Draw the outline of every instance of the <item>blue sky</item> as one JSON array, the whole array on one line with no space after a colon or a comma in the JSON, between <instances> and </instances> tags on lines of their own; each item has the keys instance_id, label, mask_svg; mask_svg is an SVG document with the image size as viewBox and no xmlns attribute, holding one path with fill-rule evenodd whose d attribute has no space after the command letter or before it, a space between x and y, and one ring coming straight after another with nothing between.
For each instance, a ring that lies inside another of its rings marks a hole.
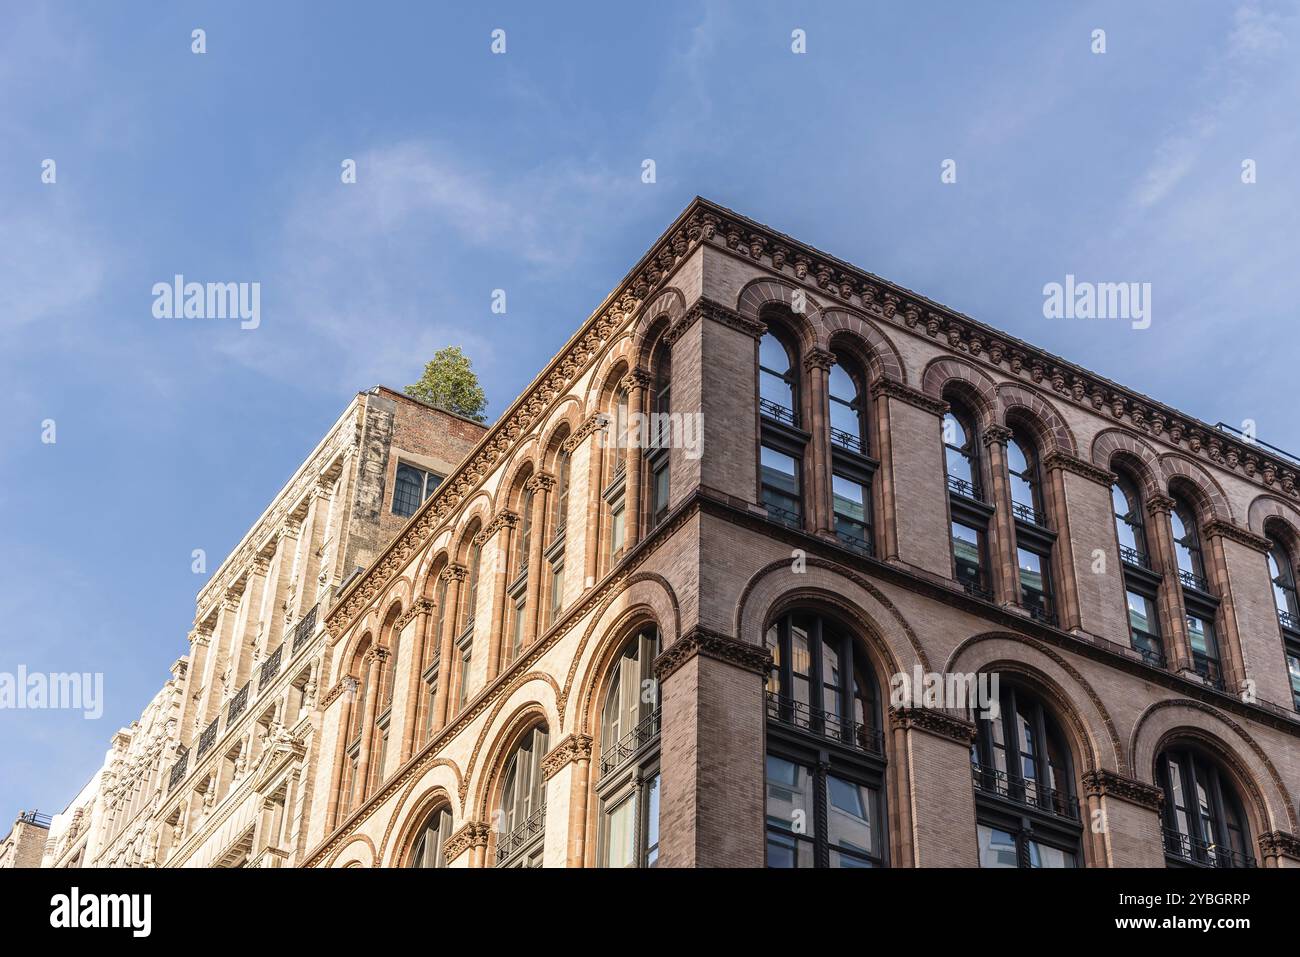
<instances>
[{"instance_id":1,"label":"blue sky","mask_svg":"<svg viewBox=\"0 0 1300 957\"><path fill-rule=\"evenodd\" d=\"M705 196L1212 422L1255 419L1263 440L1300 450L1300 429L1291 413L1300 279L1296 236L1300 21L1295 3L838 3L476 4L466 13L444 4L196 3L6 4L0 39L0 472L0 670L104 672L104 717L90 722L74 711L0 711L0 831L21 807L60 811L98 765L114 731L136 718L185 647L201 577L190 572L192 549L205 548L214 570L356 391L380 382L401 388L442 344L462 345L499 413L695 193ZM1044 319L1042 287L1069 272L1082 279L1152 283L1152 326ZM154 319L151 287L179 273L200 281L261 282L261 326ZM340 184L340 163L357 160L358 183ZM490 53L490 32L506 30L506 54ZM495 288L507 290L507 314L489 311ZM191 53L192 29L207 31L207 53ZM1258 183L1241 183L1242 160L1256 160ZM940 183L943 160L957 161L957 183ZM806 30L807 53L791 53L793 29ZM44 159L57 161L57 183L40 182ZM1089 52L1096 28L1106 30L1106 54ZM643 159L655 159L657 183L641 182ZM56 421L57 442L41 442L43 420Z\"/></svg>"}]
</instances>

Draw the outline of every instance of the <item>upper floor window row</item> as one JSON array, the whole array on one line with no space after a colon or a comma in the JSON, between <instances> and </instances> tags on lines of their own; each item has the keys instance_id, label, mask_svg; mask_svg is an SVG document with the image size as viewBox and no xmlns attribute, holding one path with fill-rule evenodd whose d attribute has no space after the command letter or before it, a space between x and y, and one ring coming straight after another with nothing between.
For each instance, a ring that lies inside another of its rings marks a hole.
<instances>
[{"instance_id":1,"label":"upper floor window row","mask_svg":"<svg viewBox=\"0 0 1300 957\"><path fill-rule=\"evenodd\" d=\"M434 493L443 480L442 475L404 463L399 463L397 467L392 504L393 514L405 517L412 516L422 503Z\"/></svg>"}]
</instances>

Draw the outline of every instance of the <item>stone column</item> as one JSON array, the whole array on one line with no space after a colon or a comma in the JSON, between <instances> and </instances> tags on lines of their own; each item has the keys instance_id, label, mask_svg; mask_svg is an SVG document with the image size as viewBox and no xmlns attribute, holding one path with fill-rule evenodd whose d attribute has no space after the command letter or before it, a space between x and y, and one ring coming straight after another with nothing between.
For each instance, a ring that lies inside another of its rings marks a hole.
<instances>
[{"instance_id":1,"label":"stone column","mask_svg":"<svg viewBox=\"0 0 1300 957\"><path fill-rule=\"evenodd\" d=\"M1064 455L1054 453L1042 462L1044 486L1044 507L1057 534L1050 561L1051 588L1060 626L1063 630L1074 631L1082 628L1082 612L1076 573L1076 565L1066 482L1067 461Z\"/></svg>"},{"instance_id":2,"label":"stone column","mask_svg":"<svg viewBox=\"0 0 1300 957\"><path fill-rule=\"evenodd\" d=\"M625 499L625 531L624 554L639 542L642 528L642 514L643 455L640 426L644 424L646 401L651 378L649 373L640 369L634 369L625 376L621 383L628 393L629 419L626 432L621 438L627 447L623 451L626 456Z\"/></svg>"},{"instance_id":3,"label":"stone column","mask_svg":"<svg viewBox=\"0 0 1300 957\"><path fill-rule=\"evenodd\" d=\"M239 597L237 593L227 592L223 597L208 656L208 666L205 676L204 687L194 732L196 736L207 726L220 710L224 693L232 694L238 689L238 685L228 688L223 687L223 680L230 653L234 624L239 609Z\"/></svg>"},{"instance_id":4,"label":"stone column","mask_svg":"<svg viewBox=\"0 0 1300 957\"><path fill-rule=\"evenodd\" d=\"M358 759L357 780L359 784L359 794L363 801L369 792L368 786L374 734L374 722L376 717L384 659L388 657L387 649L380 647L373 647L365 654L365 664L367 669L366 692L362 715L361 734Z\"/></svg>"},{"instance_id":5,"label":"stone column","mask_svg":"<svg viewBox=\"0 0 1300 957\"><path fill-rule=\"evenodd\" d=\"M1020 607L1020 595L1014 523L1011 507L1012 501L1007 469L1007 445L1013 433L1002 425L993 425L984 431L982 441L987 453L987 487L985 491L987 503L995 508L989 530L989 560L996 600L1003 606Z\"/></svg>"},{"instance_id":6,"label":"stone column","mask_svg":"<svg viewBox=\"0 0 1300 957\"><path fill-rule=\"evenodd\" d=\"M1170 518L1176 502L1167 496L1153 496L1145 503L1152 520L1147 526L1149 546L1152 550L1152 565L1162 576L1158 599L1162 643L1168 668L1172 671L1185 671L1191 668L1192 660L1188 643L1185 608Z\"/></svg>"},{"instance_id":7,"label":"stone column","mask_svg":"<svg viewBox=\"0 0 1300 957\"><path fill-rule=\"evenodd\" d=\"M806 414L800 424L811 436L808 455L805 460L804 475L811 477L805 498L809 503L807 528L814 533L833 537L833 508L831 500L831 451L829 439L828 373L835 361L834 353L821 349L812 349L803 357L803 368L808 381Z\"/></svg>"},{"instance_id":8,"label":"stone column","mask_svg":"<svg viewBox=\"0 0 1300 957\"><path fill-rule=\"evenodd\" d=\"M697 627L683 634L656 659L654 668L662 696L660 836L661 867L762 867L765 858L764 681L772 660L766 649Z\"/></svg>"},{"instance_id":9,"label":"stone column","mask_svg":"<svg viewBox=\"0 0 1300 957\"><path fill-rule=\"evenodd\" d=\"M448 583L447 594L447 609L443 617L443 632L439 639L439 677L434 706L433 727L435 732L445 726L449 718L449 690L455 666L451 659L453 646L456 635L459 605L463 582L467 579L468 570L464 565L450 564L440 573Z\"/></svg>"},{"instance_id":10,"label":"stone column","mask_svg":"<svg viewBox=\"0 0 1300 957\"><path fill-rule=\"evenodd\" d=\"M593 740L588 734L571 734L562 739L547 753L542 763L542 771L545 782L547 804L544 843L544 867L582 867L585 850L586 816L586 795Z\"/></svg>"},{"instance_id":11,"label":"stone column","mask_svg":"<svg viewBox=\"0 0 1300 957\"><path fill-rule=\"evenodd\" d=\"M485 633L489 635L487 665L485 682L491 682L499 673L503 647L508 638L505 626L505 615L506 591L511 579L510 561L513 532L519 520L518 514L512 511L502 510L481 535L484 545L495 534L497 542L492 580L493 587L491 619ZM480 577L483 568L480 563Z\"/></svg>"},{"instance_id":12,"label":"stone column","mask_svg":"<svg viewBox=\"0 0 1300 957\"><path fill-rule=\"evenodd\" d=\"M977 843L974 838L975 814L970 752L977 731L974 724L949 712L918 707L891 708L889 715L893 738L894 785L889 794L890 842L896 867L978 867Z\"/></svg>"},{"instance_id":13,"label":"stone column","mask_svg":"<svg viewBox=\"0 0 1300 957\"><path fill-rule=\"evenodd\" d=\"M286 607L292 584L292 577L301 527L299 522L288 520L276 534L276 546L275 551L277 566L275 584L271 594L266 648L272 652L284 639L288 622Z\"/></svg>"},{"instance_id":14,"label":"stone column","mask_svg":"<svg viewBox=\"0 0 1300 957\"><path fill-rule=\"evenodd\" d=\"M528 487L532 493L532 504L530 520L530 544L528 557L528 576L523 643L524 648L529 647L538 638L538 626L545 574L543 558L544 542L546 534L546 517L549 513L550 494L556 480L551 474L539 472L529 480Z\"/></svg>"},{"instance_id":15,"label":"stone column","mask_svg":"<svg viewBox=\"0 0 1300 957\"><path fill-rule=\"evenodd\" d=\"M1087 771L1082 778L1084 794L1082 810L1083 838L1089 865L1111 867L1165 867L1160 809L1163 798L1160 788L1107 770Z\"/></svg>"},{"instance_id":16,"label":"stone column","mask_svg":"<svg viewBox=\"0 0 1300 957\"><path fill-rule=\"evenodd\" d=\"M407 655L409 666L406 685L405 704L402 725L400 755L397 764L405 763L413 753L416 731L419 701L423 695L422 676L426 642L440 642L440 636L430 635L435 601L424 597L417 599L397 623L399 634L412 618L416 620L415 634L418 638L413 641Z\"/></svg>"}]
</instances>

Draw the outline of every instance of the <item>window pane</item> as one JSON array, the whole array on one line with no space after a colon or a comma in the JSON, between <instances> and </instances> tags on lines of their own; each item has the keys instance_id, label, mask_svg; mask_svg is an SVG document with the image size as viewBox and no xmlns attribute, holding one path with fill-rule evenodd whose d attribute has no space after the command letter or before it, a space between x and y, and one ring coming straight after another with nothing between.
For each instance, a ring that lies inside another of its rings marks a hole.
<instances>
[{"instance_id":1,"label":"window pane","mask_svg":"<svg viewBox=\"0 0 1300 957\"><path fill-rule=\"evenodd\" d=\"M979 531L957 522L952 522L952 538L956 576L959 581L983 587L982 564L982 537Z\"/></svg>"},{"instance_id":2,"label":"window pane","mask_svg":"<svg viewBox=\"0 0 1300 957\"><path fill-rule=\"evenodd\" d=\"M660 775L657 771L648 783L646 790L647 815L646 826L646 867L657 867L659 852L659 816L660 794Z\"/></svg>"},{"instance_id":3,"label":"window pane","mask_svg":"<svg viewBox=\"0 0 1300 957\"><path fill-rule=\"evenodd\" d=\"M402 516L412 516L423 500L424 473L420 470L400 463L397 467L392 507L393 513Z\"/></svg>"},{"instance_id":4,"label":"window pane","mask_svg":"<svg viewBox=\"0 0 1300 957\"><path fill-rule=\"evenodd\" d=\"M837 515L865 524L867 511L867 502L866 489L863 484L839 475L833 475L833 491L834 509Z\"/></svg>"},{"instance_id":5,"label":"window pane","mask_svg":"<svg viewBox=\"0 0 1300 957\"><path fill-rule=\"evenodd\" d=\"M1075 867L1075 854L1034 841L1029 841L1028 846L1031 868L1070 868Z\"/></svg>"},{"instance_id":6,"label":"window pane","mask_svg":"<svg viewBox=\"0 0 1300 957\"><path fill-rule=\"evenodd\" d=\"M871 788L828 774L828 831L830 844L841 851L856 852L859 857L873 856L875 852L875 836L873 823L875 795ZM842 866L853 866L849 863Z\"/></svg>"},{"instance_id":7,"label":"window pane","mask_svg":"<svg viewBox=\"0 0 1300 957\"><path fill-rule=\"evenodd\" d=\"M812 773L808 768L773 755L767 755L767 796L766 813L769 829L778 829L811 838L813 825L812 814Z\"/></svg>"},{"instance_id":8,"label":"window pane","mask_svg":"<svg viewBox=\"0 0 1300 957\"><path fill-rule=\"evenodd\" d=\"M1009 832L983 825L978 825L978 836L980 855L980 868L1014 868L1018 866L1017 859L1015 837Z\"/></svg>"},{"instance_id":9,"label":"window pane","mask_svg":"<svg viewBox=\"0 0 1300 957\"><path fill-rule=\"evenodd\" d=\"M632 867L636 865L635 845L636 799L634 794L623 800L607 813L607 836L604 866L617 868Z\"/></svg>"}]
</instances>

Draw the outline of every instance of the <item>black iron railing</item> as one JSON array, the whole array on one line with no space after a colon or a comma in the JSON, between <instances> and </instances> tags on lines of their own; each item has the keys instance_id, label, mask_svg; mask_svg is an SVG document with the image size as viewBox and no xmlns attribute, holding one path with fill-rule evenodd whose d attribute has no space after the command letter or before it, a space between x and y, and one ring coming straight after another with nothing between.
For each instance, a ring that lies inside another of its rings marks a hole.
<instances>
[{"instance_id":1,"label":"black iron railing","mask_svg":"<svg viewBox=\"0 0 1300 957\"><path fill-rule=\"evenodd\" d=\"M804 703L772 691L767 691L767 714L770 719L780 724L821 736L871 754L883 754L883 732L864 724Z\"/></svg>"},{"instance_id":2,"label":"black iron railing","mask_svg":"<svg viewBox=\"0 0 1300 957\"><path fill-rule=\"evenodd\" d=\"M1139 654L1144 663L1162 669L1167 667L1167 662L1163 651L1159 649L1158 639L1154 636L1134 628L1131 632L1131 645L1133 650Z\"/></svg>"},{"instance_id":3,"label":"black iron railing","mask_svg":"<svg viewBox=\"0 0 1300 957\"><path fill-rule=\"evenodd\" d=\"M1174 829L1165 827L1163 833L1166 856L1185 863L1204 867L1225 868L1255 868L1255 861L1253 857L1218 844L1208 843Z\"/></svg>"},{"instance_id":4,"label":"black iron railing","mask_svg":"<svg viewBox=\"0 0 1300 957\"><path fill-rule=\"evenodd\" d=\"M282 659L283 645L281 645L264 660L260 668L258 685L259 695L263 692L279 673Z\"/></svg>"},{"instance_id":5,"label":"black iron railing","mask_svg":"<svg viewBox=\"0 0 1300 957\"><path fill-rule=\"evenodd\" d=\"M1209 584L1205 577L1186 570L1180 570L1178 574L1180 580L1184 586L1209 594Z\"/></svg>"},{"instance_id":6,"label":"black iron railing","mask_svg":"<svg viewBox=\"0 0 1300 957\"><path fill-rule=\"evenodd\" d=\"M201 757L212 747L216 740L218 731L219 721L219 714L201 734L198 742L197 751L197 757Z\"/></svg>"},{"instance_id":7,"label":"black iron railing","mask_svg":"<svg viewBox=\"0 0 1300 957\"><path fill-rule=\"evenodd\" d=\"M544 800L541 805L511 831L498 836L496 848L496 859L498 863L505 861L527 846L544 831L546 806Z\"/></svg>"},{"instance_id":8,"label":"black iron railing","mask_svg":"<svg viewBox=\"0 0 1300 957\"><path fill-rule=\"evenodd\" d=\"M314 605L296 625L292 636L291 655L296 655L306 644L314 633L316 625L319 605Z\"/></svg>"},{"instance_id":9,"label":"black iron railing","mask_svg":"<svg viewBox=\"0 0 1300 957\"><path fill-rule=\"evenodd\" d=\"M1152 570L1152 566L1148 555L1131 546L1120 545L1119 549L1122 561L1128 564L1148 570Z\"/></svg>"},{"instance_id":10,"label":"black iron railing","mask_svg":"<svg viewBox=\"0 0 1300 957\"><path fill-rule=\"evenodd\" d=\"M1220 662L1216 659L1198 652L1193 652L1193 669L1199 675L1212 687L1221 691L1225 690L1226 686Z\"/></svg>"},{"instance_id":11,"label":"black iron railing","mask_svg":"<svg viewBox=\"0 0 1300 957\"><path fill-rule=\"evenodd\" d=\"M856 533L843 530L836 530L836 537L839 542L859 554L869 557L874 556L874 546L866 530Z\"/></svg>"},{"instance_id":12,"label":"black iron railing","mask_svg":"<svg viewBox=\"0 0 1300 957\"><path fill-rule=\"evenodd\" d=\"M983 500L981 487L976 484L964 479L951 475L947 475L947 487L950 492L975 501L982 502Z\"/></svg>"},{"instance_id":13,"label":"black iron railing","mask_svg":"<svg viewBox=\"0 0 1300 957\"><path fill-rule=\"evenodd\" d=\"M1278 614L1279 620L1282 626L1293 630L1300 631L1300 618L1286 610L1278 609Z\"/></svg>"},{"instance_id":14,"label":"black iron railing","mask_svg":"<svg viewBox=\"0 0 1300 957\"><path fill-rule=\"evenodd\" d=\"M250 682L246 682L244 686L239 690L231 700L228 706L227 727L232 726L236 720L245 709L248 703Z\"/></svg>"},{"instance_id":15,"label":"black iron railing","mask_svg":"<svg viewBox=\"0 0 1300 957\"><path fill-rule=\"evenodd\" d=\"M23 822L48 829L52 823L51 815L34 810L30 811L22 811L19 815L19 820Z\"/></svg>"},{"instance_id":16,"label":"black iron railing","mask_svg":"<svg viewBox=\"0 0 1300 957\"><path fill-rule=\"evenodd\" d=\"M1042 605L1036 604L1028 604L1026 608L1032 619L1054 627L1058 627L1058 617L1055 612Z\"/></svg>"},{"instance_id":17,"label":"black iron railing","mask_svg":"<svg viewBox=\"0 0 1300 957\"><path fill-rule=\"evenodd\" d=\"M991 590L979 583L967 580L961 580L960 583L963 589L967 594L985 601L990 602L994 601L994 596Z\"/></svg>"},{"instance_id":18,"label":"black iron railing","mask_svg":"<svg viewBox=\"0 0 1300 957\"><path fill-rule=\"evenodd\" d=\"M185 776L187 771L189 751L184 746L180 746L178 757L173 765L169 774L168 787L169 793Z\"/></svg>"},{"instance_id":19,"label":"black iron railing","mask_svg":"<svg viewBox=\"0 0 1300 957\"><path fill-rule=\"evenodd\" d=\"M1043 513L1031 506L1016 502L1012 502L1011 507L1013 514L1016 518L1039 527L1046 527L1046 519Z\"/></svg>"},{"instance_id":20,"label":"black iron railing","mask_svg":"<svg viewBox=\"0 0 1300 957\"><path fill-rule=\"evenodd\" d=\"M860 455L867 455L867 446L860 436L831 426L830 430L831 444Z\"/></svg>"},{"instance_id":21,"label":"black iron railing","mask_svg":"<svg viewBox=\"0 0 1300 957\"><path fill-rule=\"evenodd\" d=\"M799 425L798 415L795 411L770 400L760 398L760 412L764 416L795 427Z\"/></svg>"},{"instance_id":22,"label":"black iron railing","mask_svg":"<svg viewBox=\"0 0 1300 957\"><path fill-rule=\"evenodd\" d=\"M768 517L777 522L791 528L798 529L802 526L801 517L799 513L775 504L769 501L765 503Z\"/></svg>"},{"instance_id":23,"label":"black iron railing","mask_svg":"<svg viewBox=\"0 0 1300 957\"><path fill-rule=\"evenodd\" d=\"M600 775L603 776L616 770L648 743L657 738L660 732L661 710L656 709L616 742L603 750L600 765Z\"/></svg>"},{"instance_id":24,"label":"black iron railing","mask_svg":"<svg viewBox=\"0 0 1300 957\"><path fill-rule=\"evenodd\" d=\"M1074 821L1080 820L1079 805L1077 799L1060 789L1050 788L1039 782L1006 773L997 769L972 763L972 780L977 790L1005 798L1023 806L1032 808Z\"/></svg>"}]
</instances>

